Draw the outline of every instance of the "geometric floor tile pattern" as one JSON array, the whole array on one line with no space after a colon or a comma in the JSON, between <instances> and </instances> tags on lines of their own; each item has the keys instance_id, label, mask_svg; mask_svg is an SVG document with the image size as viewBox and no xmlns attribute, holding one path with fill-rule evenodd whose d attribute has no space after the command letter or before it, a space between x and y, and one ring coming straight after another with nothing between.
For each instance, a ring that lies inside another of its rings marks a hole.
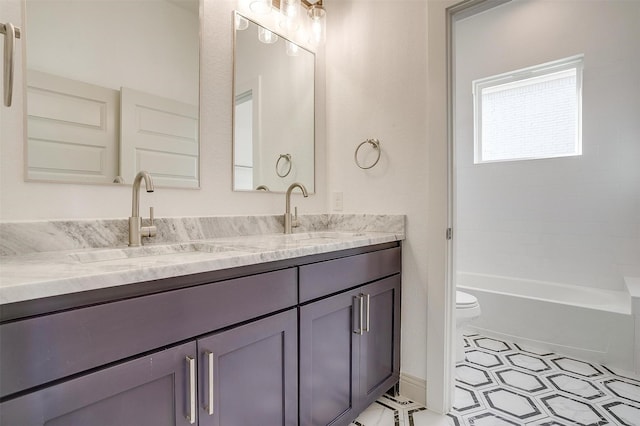
<instances>
[{"instance_id":1,"label":"geometric floor tile pattern","mask_svg":"<svg viewBox=\"0 0 640 426\"><path fill-rule=\"evenodd\" d=\"M465 336L466 360L456 365L456 380L454 409L448 415L448 423L452 426L489 426L512 425L551 426L598 426L603 425L640 426L640 377L550 352L528 348L512 343L474 334ZM360 415L350 426L430 426L426 408L405 398L384 395Z\"/></svg>"}]
</instances>

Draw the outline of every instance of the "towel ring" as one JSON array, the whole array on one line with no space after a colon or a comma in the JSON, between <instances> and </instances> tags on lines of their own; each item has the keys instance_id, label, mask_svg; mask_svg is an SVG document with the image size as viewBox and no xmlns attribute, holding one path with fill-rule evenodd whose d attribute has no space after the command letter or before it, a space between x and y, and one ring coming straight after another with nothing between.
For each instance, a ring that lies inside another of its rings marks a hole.
<instances>
[{"instance_id":1,"label":"towel ring","mask_svg":"<svg viewBox=\"0 0 640 426\"><path fill-rule=\"evenodd\" d=\"M292 165L291 154L280 154L280 155L276 163L275 170L276 168L276 173L279 177L283 178L287 176L288 176L291 171ZM288 168L286 172L287 173L282 174L280 173L279 168L279 164L280 162L283 158L288 161Z\"/></svg>"},{"instance_id":2,"label":"towel ring","mask_svg":"<svg viewBox=\"0 0 640 426\"><path fill-rule=\"evenodd\" d=\"M362 169L370 169L374 167L379 161L381 156L381 149L379 140L375 139L367 139L359 144L356 149L354 156L355 163ZM361 165L358 159L358 153L361 147L367 143L371 144L376 151L377 149L377 157L373 164L366 166Z\"/></svg>"}]
</instances>

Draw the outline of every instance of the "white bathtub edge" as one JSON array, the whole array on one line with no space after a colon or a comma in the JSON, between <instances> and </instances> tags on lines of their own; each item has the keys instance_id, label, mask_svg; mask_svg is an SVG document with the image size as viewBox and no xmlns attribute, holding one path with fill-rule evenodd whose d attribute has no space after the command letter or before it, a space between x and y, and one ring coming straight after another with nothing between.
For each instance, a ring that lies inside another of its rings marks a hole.
<instances>
[{"instance_id":1,"label":"white bathtub edge","mask_svg":"<svg viewBox=\"0 0 640 426\"><path fill-rule=\"evenodd\" d=\"M633 314L640 316L640 277L624 277L625 285L629 294L631 298L631 309Z\"/></svg>"},{"instance_id":2,"label":"white bathtub edge","mask_svg":"<svg viewBox=\"0 0 640 426\"><path fill-rule=\"evenodd\" d=\"M502 294L515 297L522 297L534 300L546 302L559 303L584 308L600 310L628 315L632 314L632 297L628 288L624 290L613 290L590 287L584 287L576 285L553 282L519 278L515 277L493 275L487 274L458 271L456 274L456 287L462 289L475 289L491 293ZM473 279L510 281L523 283L536 286L550 286L570 290L584 291L599 294L615 300L614 305L593 305L564 300L550 299L547 297L520 294L516 292L503 291L487 288L483 286L478 287L475 283L470 285L465 281L465 277ZM640 298L637 298L638 304L637 308L640 313Z\"/></svg>"},{"instance_id":3,"label":"white bathtub edge","mask_svg":"<svg viewBox=\"0 0 640 426\"><path fill-rule=\"evenodd\" d=\"M624 277L625 285L630 296L631 300L631 309L634 317L635 327L634 369L635 373L640 374L640 277Z\"/></svg>"},{"instance_id":4,"label":"white bathtub edge","mask_svg":"<svg viewBox=\"0 0 640 426\"><path fill-rule=\"evenodd\" d=\"M576 286L558 284L562 288L551 287L551 283L543 283L531 280L515 280L505 277L465 273L458 275L458 288L475 296L480 304L483 314L467 326L483 335L549 351L557 354L640 373L640 315L632 315L632 292L592 289L574 295L573 290L580 291Z\"/></svg>"}]
</instances>

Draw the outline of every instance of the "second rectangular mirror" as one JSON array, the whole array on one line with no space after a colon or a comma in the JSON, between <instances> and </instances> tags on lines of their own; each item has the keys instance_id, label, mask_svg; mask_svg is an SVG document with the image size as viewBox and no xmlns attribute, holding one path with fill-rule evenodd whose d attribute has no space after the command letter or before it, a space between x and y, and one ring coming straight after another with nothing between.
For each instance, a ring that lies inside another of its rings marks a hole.
<instances>
[{"instance_id":1,"label":"second rectangular mirror","mask_svg":"<svg viewBox=\"0 0 640 426\"><path fill-rule=\"evenodd\" d=\"M299 182L305 185L309 192L314 192L315 161L314 154L315 128L314 112L315 96L315 54L236 13L235 17L234 86L233 189L237 191L263 190L283 193L292 182Z\"/></svg>"}]
</instances>

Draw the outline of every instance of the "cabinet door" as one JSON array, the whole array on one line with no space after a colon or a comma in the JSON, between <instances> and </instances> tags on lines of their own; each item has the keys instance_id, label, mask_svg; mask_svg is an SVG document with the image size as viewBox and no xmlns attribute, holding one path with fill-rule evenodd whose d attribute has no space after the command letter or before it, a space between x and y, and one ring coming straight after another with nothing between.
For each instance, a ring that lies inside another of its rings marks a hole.
<instances>
[{"instance_id":1,"label":"cabinet door","mask_svg":"<svg viewBox=\"0 0 640 426\"><path fill-rule=\"evenodd\" d=\"M359 355L358 335L353 331L361 326L355 323L354 307L358 301L356 292L347 292L300 307L300 426L346 425L355 418L359 409L357 397L359 387L357 362Z\"/></svg>"},{"instance_id":2,"label":"cabinet door","mask_svg":"<svg viewBox=\"0 0 640 426\"><path fill-rule=\"evenodd\" d=\"M361 293L368 308L366 309L365 330L360 340L360 397L362 401L362 406L366 407L395 384L399 380L400 356L400 274L381 280L360 288Z\"/></svg>"},{"instance_id":3,"label":"cabinet door","mask_svg":"<svg viewBox=\"0 0 640 426\"><path fill-rule=\"evenodd\" d=\"M0 405L0 424L26 426L36 425L59 426L129 426L149 425L160 426L190 425L189 420L185 417L189 414L191 389L195 390L195 381L191 381L190 368L195 369L196 344L193 342L169 349L164 350L51 386L5 402ZM187 357L191 357L191 364Z\"/></svg>"},{"instance_id":4,"label":"cabinet door","mask_svg":"<svg viewBox=\"0 0 640 426\"><path fill-rule=\"evenodd\" d=\"M199 372L200 391L199 396L199 426L279 426L296 426L298 413L297 396L297 312L295 308L284 312L198 340Z\"/></svg>"}]
</instances>

